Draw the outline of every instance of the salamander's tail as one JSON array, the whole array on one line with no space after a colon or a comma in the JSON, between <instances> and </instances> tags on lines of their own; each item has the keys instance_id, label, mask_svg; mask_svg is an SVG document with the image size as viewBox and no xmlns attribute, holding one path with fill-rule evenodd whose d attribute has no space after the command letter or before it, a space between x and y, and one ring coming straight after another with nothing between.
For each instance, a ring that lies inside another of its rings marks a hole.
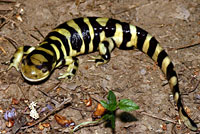
<instances>
[{"instance_id":1,"label":"salamander's tail","mask_svg":"<svg viewBox=\"0 0 200 134\"><path fill-rule=\"evenodd\" d=\"M183 105L181 101L181 97L179 89L178 80L177 74L176 73L174 69L174 66L169 57L167 53L162 48L159 44L157 40L142 29L141 28L130 25L131 33L132 37L134 36L135 38L131 38L135 48L136 48L145 53L156 62L158 63L158 65L161 69L165 75L168 81L173 94L176 105L177 105L180 118L188 128L194 131L196 131L198 130L197 126L193 121L187 114L184 109Z\"/></svg>"}]
</instances>

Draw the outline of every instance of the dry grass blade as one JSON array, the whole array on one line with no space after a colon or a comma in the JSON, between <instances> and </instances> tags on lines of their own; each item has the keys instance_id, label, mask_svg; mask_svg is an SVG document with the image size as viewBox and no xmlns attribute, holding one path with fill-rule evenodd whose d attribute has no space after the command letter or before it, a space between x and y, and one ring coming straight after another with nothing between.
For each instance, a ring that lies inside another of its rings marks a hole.
<instances>
[{"instance_id":1,"label":"dry grass blade","mask_svg":"<svg viewBox=\"0 0 200 134\"><path fill-rule=\"evenodd\" d=\"M145 112L141 112L141 114L151 117L157 119L164 121L170 122L171 123L175 124L177 123L173 120L161 118L151 114Z\"/></svg>"},{"instance_id":2,"label":"dry grass blade","mask_svg":"<svg viewBox=\"0 0 200 134\"><path fill-rule=\"evenodd\" d=\"M6 52L4 48L0 46L0 50L5 54L6 54Z\"/></svg>"}]
</instances>

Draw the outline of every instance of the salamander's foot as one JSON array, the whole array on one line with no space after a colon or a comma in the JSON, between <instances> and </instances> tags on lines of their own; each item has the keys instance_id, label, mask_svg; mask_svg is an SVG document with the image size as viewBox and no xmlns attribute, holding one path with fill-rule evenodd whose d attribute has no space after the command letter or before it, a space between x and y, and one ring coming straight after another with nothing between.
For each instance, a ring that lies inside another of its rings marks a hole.
<instances>
[{"instance_id":1,"label":"salamander's foot","mask_svg":"<svg viewBox=\"0 0 200 134\"><path fill-rule=\"evenodd\" d=\"M65 79L66 78L70 80L74 77L74 74L72 73L63 73L65 74L60 73L59 75L61 75L57 78L60 79Z\"/></svg>"},{"instance_id":2,"label":"salamander's foot","mask_svg":"<svg viewBox=\"0 0 200 134\"><path fill-rule=\"evenodd\" d=\"M103 57L99 55L97 56L88 56L92 59L87 60L90 61L91 63L91 61L96 63L96 65L95 63L96 67L103 64L107 63L107 61L102 58Z\"/></svg>"}]
</instances>

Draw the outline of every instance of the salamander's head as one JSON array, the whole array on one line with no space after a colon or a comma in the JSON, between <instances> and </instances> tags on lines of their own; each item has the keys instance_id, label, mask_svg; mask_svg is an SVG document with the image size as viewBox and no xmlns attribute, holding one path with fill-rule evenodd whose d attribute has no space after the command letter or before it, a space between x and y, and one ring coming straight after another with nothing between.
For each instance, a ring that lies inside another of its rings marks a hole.
<instances>
[{"instance_id":1,"label":"salamander's head","mask_svg":"<svg viewBox=\"0 0 200 134\"><path fill-rule=\"evenodd\" d=\"M43 80L47 78L51 73L54 67L53 66L53 58L48 57L48 59L42 54L36 53L32 54L30 53L22 60L21 71L22 74L24 78L30 82L38 82Z\"/></svg>"}]
</instances>

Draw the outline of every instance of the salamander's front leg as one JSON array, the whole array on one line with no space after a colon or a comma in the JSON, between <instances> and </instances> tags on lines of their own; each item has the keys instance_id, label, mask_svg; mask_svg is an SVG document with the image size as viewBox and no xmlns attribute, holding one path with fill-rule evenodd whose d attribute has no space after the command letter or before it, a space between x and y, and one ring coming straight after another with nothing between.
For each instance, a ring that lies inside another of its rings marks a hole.
<instances>
[{"instance_id":1,"label":"salamander's front leg","mask_svg":"<svg viewBox=\"0 0 200 134\"><path fill-rule=\"evenodd\" d=\"M15 67L18 72L19 70L19 64L21 61L24 55L26 55L33 51L35 48L36 47L30 46L22 46L18 48L14 54L10 61L10 64L7 70L8 70L13 67Z\"/></svg>"},{"instance_id":2,"label":"salamander's front leg","mask_svg":"<svg viewBox=\"0 0 200 134\"><path fill-rule=\"evenodd\" d=\"M76 73L78 69L78 66L79 62L78 58L74 57L66 57L65 60L65 65L69 66L67 67L67 71L63 74L59 74L61 75L57 78L60 79L65 78L72 79L72 78Z\"/></svg>"},{"instance_id":3,"label":"salamander's front leg","mask_svg":"<svg viewBox=\"0 0 200 134\"><path fill-rule=\"evenodd\" d=\"M114 49L115 45L114 46L114 41L110 38L107 39L103 41L99 44L99 53L100 55L92 57L91 56L92 60L89 61L95 61L96 65L96 66L107 63L108 62L109 62L112 50Z\"/></svg>"}]
</instances>

